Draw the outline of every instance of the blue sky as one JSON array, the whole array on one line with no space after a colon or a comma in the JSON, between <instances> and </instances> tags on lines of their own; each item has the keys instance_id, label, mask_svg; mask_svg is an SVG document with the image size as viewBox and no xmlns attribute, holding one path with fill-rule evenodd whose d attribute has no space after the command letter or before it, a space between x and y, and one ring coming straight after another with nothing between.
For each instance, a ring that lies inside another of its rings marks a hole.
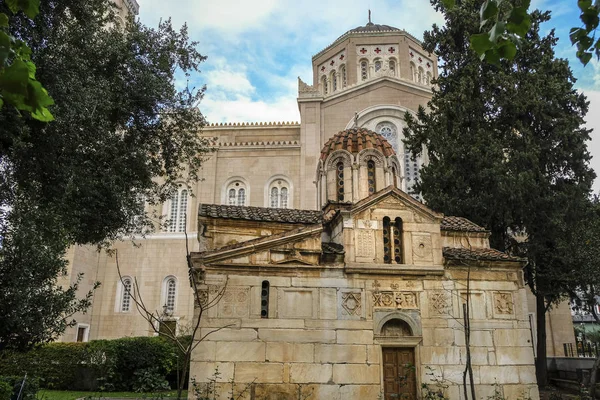
<instances>
[{"instance_id":1,"label":"blue sky","mask_svg":"<svg viewBox=\"0 0 600 400\"><path fill-rule=\"evenodd\" d=\"M179 0L175 1L153 0L138 0L140 7L140 18L146 25L155 26L161 18L172 17L175 27L187 22L191 38L199 42L198 50L209 58L201 66L201 73L190 78L190 83L196 86L207 85L207 92L199 108L210 122L298 121L299 115L296 101L298 76L312 84L311 57L348 30L367 23L367 9L372 9L372 22L390 25L404 29L418 38L434 23L443 24L443 17L434 11L428 0L295 0ZM571 27L580 25L576 0L532 0L532 8L552 11L552 20L544 25L545 30L555 29L560 39L555 54L569 60L577 80L577 87L587 95L591 105L587 120L588 126L600 133L600 62L594 60L584 68L575 58L575 50L569 42L568 34ZM593 155L592 167L600 174L600 141L594 131L590 148ZM596 193L600 188L600 179L595 186Z\"/></svg>"}]
</instances>

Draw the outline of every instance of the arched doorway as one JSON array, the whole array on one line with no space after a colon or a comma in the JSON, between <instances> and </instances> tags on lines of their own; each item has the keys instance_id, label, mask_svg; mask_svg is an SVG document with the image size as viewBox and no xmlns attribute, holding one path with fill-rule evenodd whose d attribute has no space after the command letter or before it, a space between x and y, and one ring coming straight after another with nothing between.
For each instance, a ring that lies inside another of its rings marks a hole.
<instances>
[{"instance_id":1,"label":"arched doorway","mask_svg":"<svg viewBox=\"0 0 600 400\"><path fill-rule=\"evenodd\" d=\"M387 345L382 346L382 356L384 400L394 400L398 399L409 400L417 400L417 394L415 351L415 346L402 346L403 339L414 337L411 327L407 322L401 319L393 318L385 322L381 328L379 336ZM396 347L394 343L398 344Z\"/></svg>"}]
</instances>

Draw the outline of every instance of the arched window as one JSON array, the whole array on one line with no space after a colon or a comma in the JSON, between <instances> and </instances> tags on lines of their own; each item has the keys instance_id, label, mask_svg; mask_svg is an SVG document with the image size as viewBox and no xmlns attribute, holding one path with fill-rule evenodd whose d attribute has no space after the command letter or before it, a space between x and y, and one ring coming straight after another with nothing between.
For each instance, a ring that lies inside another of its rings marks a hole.
<instances>
[{"instance_id":1,"label":"arched window","mask_svg":"<svg viewBox=\"0 0 600 400\"><path fill-rule=\"evenodd\" d=\"M261 293L261 318L268 318L269 306L269 297L270 285L269 281L264 281L262 282Z\"/></svg>"},{"instance_id":2,"label":"arched window","mask_svg":"<svg viewBox=\"0 0 600 400\"><path fill-rule=\"evenodd\" d=\"M241 206L245 206L247 202L247 189L245 183L240 180L234 180L227 185L225 198L224 202L228 205Z\"/></svg>"},{"instance_id":3,"label":"arched window","mask_svg":"<svg viewBox=\"0 0 600 400\"><path fill-rule=\"evenodd\" d=\"M360 63L361 76L361 80L365 81L368 77L368 63L366 60L362 60Z\"/></svg>"},{"instance_id":4,"label":"arched window","mask_svg":"<svg viewBox=\"0 0 600 400\"><path fill-rule=\"evenodd\" d=\"M388 121L379 123L376 127L375 131L381 134L393 147L395 152L399 154L398 147L398 138L397 129L396 125Z\"/></svg>"},{"instance_id":5,"label":"arched window","mask_svg":"<svg viewBox=\"0 0 600 400\"><path fill-rule=\"evenodd\" d=\"M132 283L132 279L128 277L124 277L120 282L121 288L120 287L119 310L121 312L129 312L131 308L131 295L133 288Z\"/></svg>"},{"instance_id":6,"label":"arched window","mask_svg":"<svg viewBox=\"0 0 600 400\"><path fill-rule=\"evenodd\" d=\"M426 74L426 83L427 85L431 85L432 76L431 72L428 71Z\"/></svg>"},{"instance_id":7,"label":"arched window","mask_svg":"<svg viewBox=\"0 0 600 400\"><path fill-rule=\"evenodd\" d=\"M382 67L382 61L380 59L376 59L374 62L375 72L378 72Z\"/></svg>"},{"instance_id":8,"label":"arched window","mask_svg":"<svg viewBox=\"0 0 600 400\"><path fill-rule=\"evenodd\" d=\"M392 170L391 168L392 174L392 184L394 188L396 188L398 187L397 182L397 170L395 166L392 166Z\"/></svg>"},{"instance_id":9,"label":"arched window","mask_svg":"<svg viewBox=\"0 0 600 400\"><path fill-rule=\"evenodd\" d=\"M342 88L345 88L347 83L346 69L345 65L342 65L340 68L340 74L342 82Z\"/></svg>"},{"instance_id":10,"label":"arched window","mask_svg":"<svg viewBox=\"0 0 600 400\"><path fill-rule=\"evenodd\" d=\"M384 263L391 263L392 248L391 243L392 241L391 236L390 217L384 217L383 222L383 245Z\"/></svg>"},{"instance_id":11,"label":"arched window","mask_svg":"<svg viewBox=\"0 0 600 400\"><path fill-rule=\"evenodd\" d=\"M336 165L336 186L337 200L340 201L344 201L344 165L342 161L339 161Z\"/></svg>"},{"instance_id":12,"label":"arched window","mask_svg":"<svg viewBox=\"0 0 600 400\"><path fill-rule=\"evenodd\" d=\"M327 77L325 76L324 75L321 79L322 91L323 95L327 95L328 93Z\"/></svg>"},{"instance_id":13,"label":"arched window","mask_svg":"<svg viewBox=\"0 0 600 400\"><path fill-rule=\"evenodd\" d=\"M375 193L376 187L375 163L372 159L367 162L368 187L369 195Z\"/></svg>"},{"instance_id":14,"label":"arched window","mask_svg":"<svg viewBox=\"0 0 600 400\"><path fill-rule=\"evenodd\" d=\"M404 166L406 182L406 192L416 199L421 201L421 196L417 193L413 193L413 188L420 177L420 173L419 171L420 165L420 161L419 157L412 158L412 154L408 150L406 146L404 146Z\"/></svg>"},{"instance_id":15,"label":"arched window","mask_svg":"<svg viewBox=\"0 0 600 400\"><path fill-rule=\"evenodd\" d=\"M391 59L390 59L388 63L388 67L390 71L392 76L395 76L396 74L396 64L395 60Z\"/></svg>"},{"instance_id":16,"label":"arched window","mask_svg":"<svg viewBox=\"0 0 600 400\"><path fill-rule=\"evenodd\" d=\"M169 212L168 219L168 232L185 232L186 228L186 219L188 200L188 190L184 188L180 188L171 195Z\"/></svg>"},{"instance_id":17,"label":"arched window","mask_svg":"<svg viewBox=\"0 0 600 400\"><path fill-rule=\"evenodd\" d=\"M413 80L413 81L418 82L418 76L416 66L412 61L410 64L411 76Z\"/></svg>"},{"instance_id":18,"label":"arched window","mask_svg":"<svg viewBox=\"0 0 600 400\"><path fill-rule=\"evenodd\" d=\"M422 67L419 67L418 70L418 82L422 84L425 82L423 82L424 76L424 71Z\"/></svg>"},{"instance_id":19,"label":"arched window","mask_svg":"<svg viewBox=\"0 0 600 400\"><path fill-rule=\"evenodd\" d=\"M165 294L164 311L167 313L173 313L175 309L176 299L176 279L173 277L168 277L165 283Z\"/></svg>"},{"instance_id":20,"label":"arched window","mask_svg":"<svg viewBox=\"0 0 600 400\"><path fill-rule=\"evenodd\" d=\"M288 182L284 179L275 179L270 183L269 192L269 206L272 208L288 208L289 202L290 186Z\"/></svg>"},{"instance_id":21,"label":"arched window","mask_svg":"<svg viewBox=\"0 0 600 400\"><path fill-rule=\"evenodd\" d=\"M336 91L337 91L337 76L335 72L336 71L332 71L330 75L330 80L332 83L332 93Z\"/></svg>"},{"instance_id":22,"label":"arched window","mask_svg":"<svg viewBox=\"0 0 600 400\"><path fill-rule=\"evenodd\" d=\"M393 231L393 238L394 256L394 260L397 264L401 264L403 260L402 237L403 226L401 218L397 217L394 224Z\"/></svg>"}]
</instances>

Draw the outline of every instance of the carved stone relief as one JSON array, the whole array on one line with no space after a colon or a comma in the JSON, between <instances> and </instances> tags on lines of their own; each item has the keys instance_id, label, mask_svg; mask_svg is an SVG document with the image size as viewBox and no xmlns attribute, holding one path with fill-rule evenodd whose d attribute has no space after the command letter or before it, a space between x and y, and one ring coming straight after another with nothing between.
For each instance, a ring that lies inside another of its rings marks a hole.
<instances>
[{"instance_id":1,"label":"carved stone relief","mask_svg":"<svg viewBox=\"0 0 600 400\"><path fill-rule=\"evenodd\" d=\"M449 302L449 297L447 293L442 291L429 292L429 311L431 315L449 315L451 310Z\"/></svg>"},{"instance_id":2,"label":"carved stone relief","mask_svg":"<svg viewBox=\"0 0 600 400\"><path fill-rule=\"evenodd\" d=\"M410 336L412 335L411 330L409 326L406 322L396 319L392 319L384 324L381 331L381 336L392 337L397 337Z\"/></svg>"},{"instance_id":3,"label":"carved stone relief","mask_svg":"<svg viewBox=\"0 0 600 400\"><path fill-rule=\"evenodd\" d=\"M375 238L374 231L369 229L356 229L356 257L375 258Z\"/></svg>"},{"instance_id":4,"label":"carved stone relief","mask_svg":"<svg viewBox=\"0 0 600 400\"><path fill-rule=\"evenodd\" d=\"M342 294L342 312L348 315L352 315L361 316L362 312L361 299L362 295L361 293L347 292Z\"/></svg>"},{"instance_id":5,"label":"carved stone relief","mask_svg":"<svg viewBox=\"0 0 600 400\"><path fill-rule=\"evenodd\" d=\"M416 262L426 262L433 261L432 237L428 234L413 234L412 238L413 256L413 260Z\"/></svg>"},{"instance_id":6,"label":"carved stone relief","mask_svg":"<svg viewBox=\"0 0 600 400\"><path fill-rule=\"evenodd\" d=\"M224 317L241 317L248 316L249 310L249 298L248 294L249 290L248 288L228 288L219 302L219 307L220 315Z\"/></svg>"},{"instance_id":7,"label":"carved stone relief","mask_svg":"<svg viewBox=\"0 0 600 400\"><path fill-rule=\"evenodd\" d=\"M514 313L514 309L512 295L511 293L505 293L500 292L494 294L494 302L495 312L498 314L511 315Z\"/></svg>"},{"instance_id":8,"label":"carved stone relief","mask_svg":"<svg viewBox=\"0 0 600 400\"><path fill-rule=\"evenodd\" d=\"M403 309L418 309L417 300L417 294L413 292L382 291L376 291L372 293L373 301L373 307L379 307Z\"/></svg>"}]
</instances>

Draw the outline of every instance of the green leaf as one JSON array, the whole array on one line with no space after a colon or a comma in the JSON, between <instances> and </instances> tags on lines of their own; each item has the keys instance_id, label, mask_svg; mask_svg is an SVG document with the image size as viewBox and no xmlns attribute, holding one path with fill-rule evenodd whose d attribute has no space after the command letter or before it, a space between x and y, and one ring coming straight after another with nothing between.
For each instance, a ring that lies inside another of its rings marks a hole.
<instances>
[{"instance_id":1,"label":"green leaf","mask_svg":"<svg viewBox=\"0 0 600 400\"><path fill-rule=\"evenodd\" d=\"M593 7L581 12L580 19L586 26L587 31L590 32L597 28L600 21L598 13L598 8Z\"/></svg>"},{"instance_id":2,"label":"green leaf","mask_svg":"<svg viewBox=\"0 0 600 400\"><path fill-rule=\"evenodd\" d=\"M8 16L6 14L2 13L0 13L0 27L8 27Z\"/></svg>"},{"instance_id":3,"label":"green leaf","mask_svg":"<svg viewBox=\"0 0 600 400\"><path fill-rule=\"evenodd\" d=\"M14 13L16 13L20 10L24 12L29 18L33 19L39 12L39 8L40 0L6 0L6 3L11 11Z\"/></svg>"},{"instance_id":4,"label":"green leaf","mask_svg":"<svg viewBox=\"0 0 600 400\"><path fill-rule=\"evenodd\" d=\"M582 39L580 38L587 36L587 32L585 29L581 28L572 28L569 35L571 42L573 45L577 43Z\"/></svg>"},{"instance_id":5,"label":"green leaf","mask_svg":"<svg viewBox=\"0 0 600 400\"><path fill-rule=\"evenodd\" d=\"M500 56L497 50L493 48L485 52L485 54L480 58L493 65L499 66L500 64Z\"/></svg>"},{"instance_id":6,"label":"green leaf","mask_svg":"<svg viewBox=\"0 0 600 400\"><path fill-rule=\"evenodd\" d=\"M7 33L1 30L0 31L0 69L4 67L9 57L11 52L11 48L10 43L11 45L10 37Z\"/></svg>"},{"instance_id":7,"label":"green leaf","mask_svg":"<svg viewBox=\"0 0 600 400\"><path fill-rule=\"evenodd\" d=\"M592 6L592 0L579 0L577 4L578 4L578 6L581 11L585 11L586 10Z\"/></svg>"},{"instance_id":8,"label":"green leaf","mask_svg":"<svg viewBox=\"0 0 600 400\"><path fill-rule=\"evenodd\" d=\"M501 36L505 33L506 27L506 23L502 21L498 21L491 29L489 32L489 39L492 43L496 43Z\"/></svg>"},{"instance_id":9,"label":"green leaf","mask_svg":"<svg viewBox=\"0 0 600 400\"><path fill-rule=\"evenodd\" d=\"M497 16L498 12L498 8L496 0L486 0L482 5L480 11L480 22L481 20L480 28L483 27L488 20L489 19Z\"/></svg>"},{"instance_id":10,"label":"green leaf","mask_svg":"<svg viewBox=\"0 0 600 400\"><path fill-rule=\"evenodd\" d=\"M592 53L590 52L578 51L576 54L581 63L585 66L590 61L592 57Z\"/></svg>"},{"instance_id":11,"label":"green leaf","mask_svg":"<svg viewBox=\"0 0 600 400\"><path fill-rule=\"evenodd\" d=\"M507 40L503 42L497 47L497 51L500 57L509 60L515 59L514 58L517 52L517 49L516 44L509 40Z\"/></svg>"},{"instance_id":12,"label":"green leaf","mask_svg":"<svg viewBox=\"0 0 600 400\"><path fill-rule=\"evenodd\" d=\"M450 9L448 8L453 8L455 5L455 0L442 0L442 2L445 8Z\"/></svg>"},{"instance_id":13,"label":"green leaf","mask_svg":"<svg viewBox=\"0 0 600 400\"><path fill-rule=\"evenodd\" d=\"M493 47L493 43L489 39L488 33L477 34L471 35L470 40L471 48L480 56L484 55L486 51Z\"/></svg>"},{"instance_id":14,"label":"green leaf","mask_svg":"<svg viewBox=\"0 0 600 400\"><path fill-rule=\"evenodd\" d=\"M0 89L3 93L8 92L10 94L26 95L27 91L27 85L29 78L29 70L26 63L17 59L11 65L4 69L4 72L0 76Z\"/></svg>"},{"instance_id":15,"label":"green leaf","mask_svg":"<svg viewBox=\"0 0 600 400\"><path fill-rule=\"evenodd\" d=\"M522 37L524 37L529 30L531 26L531 18L528 13L528 7L523 7L513 8L507 20L507 29L509 32L514 33Z\"/></svg>"}]
</instances>

